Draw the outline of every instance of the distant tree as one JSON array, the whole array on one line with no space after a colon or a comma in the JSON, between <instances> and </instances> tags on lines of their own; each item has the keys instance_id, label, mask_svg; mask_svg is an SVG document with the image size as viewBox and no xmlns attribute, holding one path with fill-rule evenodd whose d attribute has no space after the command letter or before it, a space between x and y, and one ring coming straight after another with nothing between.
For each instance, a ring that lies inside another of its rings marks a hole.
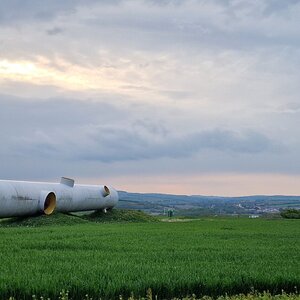
<instances>
[{"instance_id":1,"label":"distant tree","mask_svg":"<svg viewBox=\"0 0 300 300\"><path fill-rule=\"evenodd\" d=\"M294 219L300 219L300 210L296 209L285 209L280 212L280 214L283 218Z\"/></svg>"}]
</instances>

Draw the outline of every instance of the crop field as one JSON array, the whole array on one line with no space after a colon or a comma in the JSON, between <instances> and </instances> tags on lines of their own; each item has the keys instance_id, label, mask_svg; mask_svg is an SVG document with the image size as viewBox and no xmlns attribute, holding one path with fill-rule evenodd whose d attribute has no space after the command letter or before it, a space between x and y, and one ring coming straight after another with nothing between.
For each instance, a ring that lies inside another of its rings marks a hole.
<instances>
[{"instance_id":1,"label":"crop field","mask_svg":"<svg viewBox=\"0 0 300 300\"><path fill-rule=\"evenodd\" d=\"M300 220L276 220L237 218L205 218L188 222L156 222L136 223L132 222L96 223L84 220L73 225L51 225L36 227L0 227L0 299L8 299L11 295L17 299L32 299L32 295L48 297L56 300L61 290L68 290L71 299L85 299L87 294L94 299L118 299L120 294L127 298L132 292L135 296L145 296L149 287L159 299L185 296L193 293L200 297L204 295L215 296L229 294L248 293L254 290L265 291L275 294L281 293L282 289L288 292L298 292L300 285Z\"/></svg>"}]
</instances>

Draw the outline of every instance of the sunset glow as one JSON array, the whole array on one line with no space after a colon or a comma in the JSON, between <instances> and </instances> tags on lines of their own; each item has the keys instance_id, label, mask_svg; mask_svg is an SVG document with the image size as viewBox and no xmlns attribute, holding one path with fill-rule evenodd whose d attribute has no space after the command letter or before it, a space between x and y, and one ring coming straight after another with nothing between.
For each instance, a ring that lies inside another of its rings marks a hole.
<instances>
[{"instance_id":1,"label":"sunset glow","mask_svg":"<svg viewBox=\"0 0 300 300\"><path fill-rule=\"evenodd\" d=\"M49 66L50 62L48 63L38 62L34 63L29 61L14 61L2 60L0 63L0 80L10 80L26 82L38 85L54 85L63 88L73 90L85 90L94 89L111 91L116 90L118 86L122 85L122 83L113 80L109 80L101 70L89 69L70 64L62 60L59 60L59 67L60 69Z\"/></svg>"}]
</instances>

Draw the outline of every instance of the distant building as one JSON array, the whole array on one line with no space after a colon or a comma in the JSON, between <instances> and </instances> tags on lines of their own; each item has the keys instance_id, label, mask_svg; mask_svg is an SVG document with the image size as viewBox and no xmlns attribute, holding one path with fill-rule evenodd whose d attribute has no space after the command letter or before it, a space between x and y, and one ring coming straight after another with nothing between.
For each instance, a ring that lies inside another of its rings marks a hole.
<instances>
[{"instance_id":1,"label":"distant building","mask_svg":"<svg viewBox=\"0 0 300 300\"><path fill-rule=\"evenodd\" d=\"M249 215L249 218L255 219L253 218L259 218L259 215Z\"/></svg>"}]
</instances>

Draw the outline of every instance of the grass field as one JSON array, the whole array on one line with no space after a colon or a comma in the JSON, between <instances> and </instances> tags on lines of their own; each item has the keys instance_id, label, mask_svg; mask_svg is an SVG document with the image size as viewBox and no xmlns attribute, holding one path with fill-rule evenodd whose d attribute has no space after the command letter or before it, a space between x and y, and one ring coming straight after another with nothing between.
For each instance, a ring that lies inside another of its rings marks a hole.
<instances>
[{"instance_id":1,"label":"grass field","mask_svg":"<svg viewBox=\"0 0 300 300\"><path fill-rule=\"evenodd\" d=\"M8 299L10 295L20 299L32 299L32 295L41 295L55 299L61 290L68 290L71 299L84 299L86 294L94 298L118 298L120 294L127 298L132 292L136 295L145 296L148 288L152 288L152 293L160 298L179 297L194 293L198 296L208 295L213 296L228 294L248 293L253 290L268 290L274 294L281 293L282 288L287 292L293 292L300 287L300 220L277 220L234 218L206 218L187 222L172 222L134 223L130 222L104 223L100 224L87 221L70 226L65 225L33 227L0 227L0 299Z\"/></svg>"}]
</instances>

